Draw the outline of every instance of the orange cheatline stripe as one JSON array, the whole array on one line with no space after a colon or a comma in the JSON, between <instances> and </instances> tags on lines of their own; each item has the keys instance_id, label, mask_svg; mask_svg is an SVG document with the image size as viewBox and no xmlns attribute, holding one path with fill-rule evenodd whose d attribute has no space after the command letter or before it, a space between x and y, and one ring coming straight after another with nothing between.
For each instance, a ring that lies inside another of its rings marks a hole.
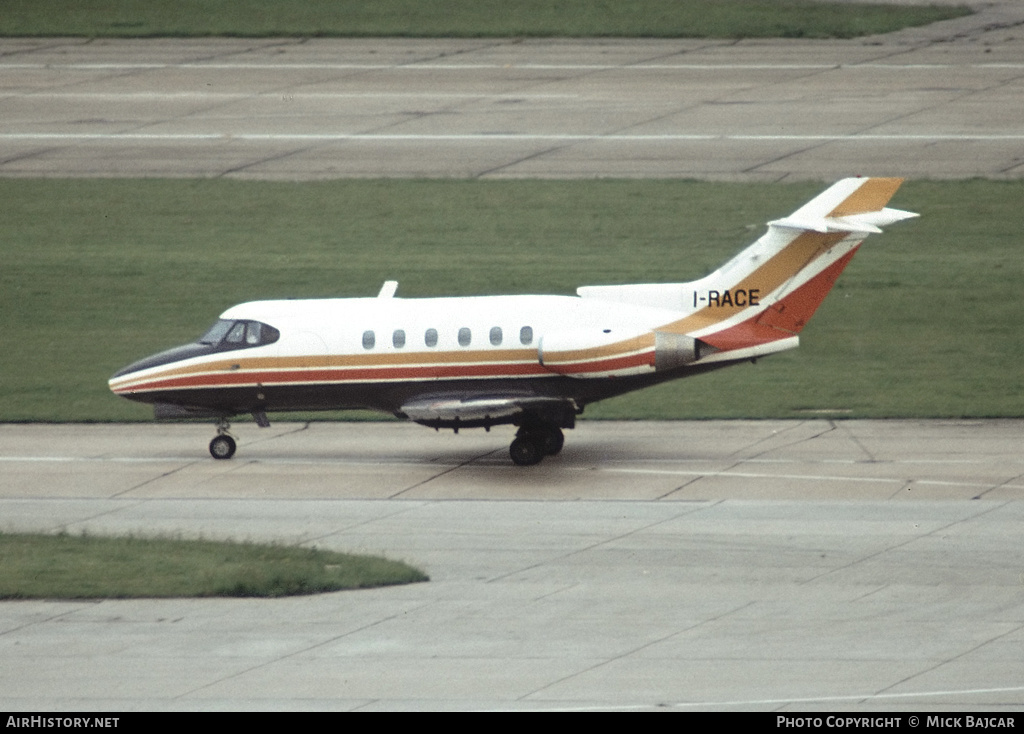
<instances>
[{"instance_id":1,"label":"orange cheatline stripe","mask_svg":"<svg viewBox=\"0 0 1024 734\"><path fill-rule=\"evenodd\" d=\"M552 372L570 376L584 376L591 373L599 373L612 372L640 367L649 367L653 369L655 360L655 355L653 349L643 352L584 362L580 362L545 364L546 368Z\"/></svg>"},{"instance_id":2,"label":"orange cheatline stripe","mask_svg":"<svg viewBox=\"0 0 1024 734\"><path fill-rule=\"evenodd\" d=\"M874 212L883 209L903 182L903 178L869 178L858 189L829 213L827 217L840 217L868 212Z\"/></svg>"},{"instance_id":3,"label":"orange cheatline stripe","mask_svg":"<svg viewBox=\"0 0 1024 734\"><path fill-rule=\"evenodd\" d=\"M588 360L598 360L604 358L612 357L653 347L656 340L652 331L639 336L597 347L554 351L544 351L544 365Z\"/></svg>"}]
</instances>

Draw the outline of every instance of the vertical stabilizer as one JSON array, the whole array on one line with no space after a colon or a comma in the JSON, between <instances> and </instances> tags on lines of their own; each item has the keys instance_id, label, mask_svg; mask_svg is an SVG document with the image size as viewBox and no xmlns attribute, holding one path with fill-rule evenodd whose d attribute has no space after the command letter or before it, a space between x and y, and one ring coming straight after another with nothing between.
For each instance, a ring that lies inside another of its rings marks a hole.
<instances>
[{"instance_id":1,"label":"vertical stabilizer","mask_svg":"<svg viewBox=\"0 0 1024 734\"><path fill-rule=\"evenodd\" d=\"M766 234L708 276L693 282L580 287L576 292L582 297L679 311L682 317L657 329L663 334L687 334L724 351L749 348L785 339L792 343L821 303L867 234L882 232L881 227L919 215L886 206L903 181L898 178L846 178L834 184L787 217L769 222Z\"/></svg>"},{"instance_id":2,"label":"vertical stabilizer","mask_svg":"<svg viewBox=\"0 0 1024 734\"><path fill-rule=\"evenodd\" d=\"M885 207L903 180L894 178L849 178L838 182L787 217L769 223L768 232L752 245L709 276L687 285L693 310L690 315L664 327L665 331L686 333L722 350L742 349L796 336L803 329L868 234L881 232L880 227L918 215Z\"/></svg>"}]
</instances>

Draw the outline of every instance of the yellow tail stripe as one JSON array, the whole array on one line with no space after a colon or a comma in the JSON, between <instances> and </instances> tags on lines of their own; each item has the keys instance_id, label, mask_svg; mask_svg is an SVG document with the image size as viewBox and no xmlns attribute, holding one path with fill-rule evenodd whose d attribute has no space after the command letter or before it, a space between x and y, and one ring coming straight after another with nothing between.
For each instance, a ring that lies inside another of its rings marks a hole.
<instances>
[{"instance_id":1,"label":"yellow tail stripe","mask_svg":"<svg viewBox=\"0 0 1024 734\"><path fill-rule=\"evenodd\" d=\"M869 212L879 211L884 208L905 179L899 178L869 178L855 192L841 203L826 216L831 217L840 217Z\"/></svg>"}]
</instances>

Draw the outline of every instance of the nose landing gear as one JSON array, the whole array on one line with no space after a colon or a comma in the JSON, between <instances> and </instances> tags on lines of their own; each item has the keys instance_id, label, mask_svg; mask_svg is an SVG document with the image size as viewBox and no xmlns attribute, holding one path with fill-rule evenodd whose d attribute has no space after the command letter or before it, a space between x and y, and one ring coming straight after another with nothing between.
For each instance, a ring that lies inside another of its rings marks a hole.
<instances>
[{"instance_id":1,"label":"nose landing gear","mask_svg":"<svg viewBox=\"0 0 1024 734\"><path fill-rule=\"evenodd\" d=\"M212 457L219 460L223 460L230 459L235 453L237 446L235 438L229 432L230 424L223 419L218 422L217 429L218 435L209 443L209 450Z\"/></svg>"}]
</instances>

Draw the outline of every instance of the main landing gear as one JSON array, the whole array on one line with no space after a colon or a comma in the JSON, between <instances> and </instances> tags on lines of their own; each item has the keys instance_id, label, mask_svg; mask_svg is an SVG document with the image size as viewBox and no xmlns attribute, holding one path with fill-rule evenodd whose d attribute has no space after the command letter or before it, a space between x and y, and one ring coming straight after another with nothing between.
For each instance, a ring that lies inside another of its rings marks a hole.
<instances>
[{"instance_id":1,"label":"main landing gear","mask_svg":"<svg viewBox=\"0 0 1024 734\"><path fill-rule=\"evenodd\" d=\"M564 435L560 428L551 424L523 425L518 431L516 439L510 444L510 455L514 464L522 466L538 464L546 456L557 455L562 449L564 442Z\"/></svg>"}]
</instances>

